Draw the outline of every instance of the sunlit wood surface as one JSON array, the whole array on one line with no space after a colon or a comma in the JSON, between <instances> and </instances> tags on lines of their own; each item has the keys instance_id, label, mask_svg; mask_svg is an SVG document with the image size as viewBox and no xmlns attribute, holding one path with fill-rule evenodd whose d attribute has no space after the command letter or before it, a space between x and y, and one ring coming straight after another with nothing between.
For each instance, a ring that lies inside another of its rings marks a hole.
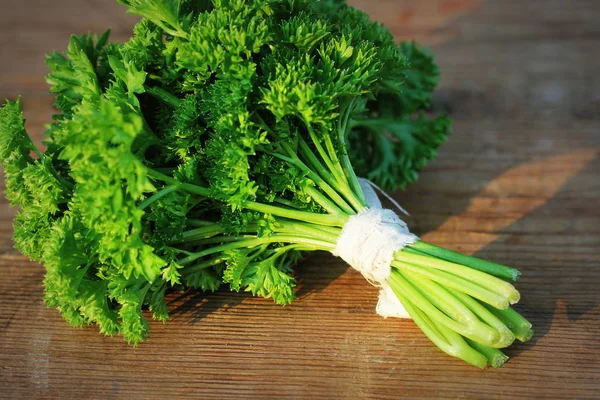
<instances>
[{"instance_id":1,"label":"sunlit wood surface","mask_svg":"<svg viewBox=\"0 0 600 400\"><path fill-rule=\"evenodd\" d=\"M284 308L244 294L173 294L170 299L173 318L165 325L153 322L151 340L132 349L118 337L102 337L94 327L77 330L66 325L55 309L47 309L42 301L43 266L30 262L11 247L11 221L15 211L0 199L0 398L333 398L598 398L600 394L600 159L600 5L595 0L510 0L496 1L458 0L376 0L352 2L389 26L399 39L413 38L432 47L444 76L435 100L435 110L448 112L455 122L453 135L423 172L418 183L394 196L412 213L411 228L428 241L519 268L523 276L517 285L523 296L517 308L534 323L536 333L531 343L515 345L506 352L513 358L500 370L478 370L443 354L410 321L384 320L374 314L377 290L339 260L327 254L315 254L297 269L302 282L297 303ZM44 53L65 48L70 33L99 32L111 26L114 40L126 41L136 17L124 15L122 7L110 0L3 0L0 15L0 98L23 96L29 128L38 142L53 110L45 81Z\"/></svg>"}]
</instances>

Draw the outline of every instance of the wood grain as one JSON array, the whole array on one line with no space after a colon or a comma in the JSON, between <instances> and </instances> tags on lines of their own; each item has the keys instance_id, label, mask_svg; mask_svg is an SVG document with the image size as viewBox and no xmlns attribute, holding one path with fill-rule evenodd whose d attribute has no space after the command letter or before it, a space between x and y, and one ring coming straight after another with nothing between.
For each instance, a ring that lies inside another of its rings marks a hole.
<instances>
[{"instance_id":1,"label":"wood grain","mask_svg":"<svg viewBox=\"0 0 600 400\"><path fill-rule=\"evenodd\" d=\"M517 285L523 296L518 309L533 322L537 333L529 344L518 344L507 350L512 360L499 370L477 370L439 352L410 321L384 320L375 315L376 290L338 260L326 254L316 254L302 264L297 272L302 280L298 301L284 309L262 299L224 292L207 295L174 292L169 299L173 317L166 325L154 322L150 340L133 349L118 338L101 337L95 328L73 329L42 302L43 267L28 261L12 249L10 220L15 213L2 198L0 206L0 397L7 398L376 398L598 398L600 391L600 209L600 54L600 8L595 0L523 0L491 1L463 0L357 1L352 2L388 25L400 39L417 39L432 46L444 74L434 108L448 112L455 121L453 136L422 174L418 183L396 196L412 214L412 229L431 242L517 267L523 274ZM75 1L3 0L0 20L0 98L23 96L29 128L38 141L53 108L44 82L43 54L65 47L70 33L99 32L110 26L117 40L125 41L135 20L110 0Z\"/></svg>"}]
</instances>

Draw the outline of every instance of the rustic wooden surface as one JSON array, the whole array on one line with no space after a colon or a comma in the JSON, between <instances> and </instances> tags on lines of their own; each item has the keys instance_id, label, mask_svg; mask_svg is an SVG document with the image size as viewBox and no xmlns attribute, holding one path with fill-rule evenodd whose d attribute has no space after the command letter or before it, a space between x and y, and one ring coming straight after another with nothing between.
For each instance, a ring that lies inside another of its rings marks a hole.
<instances>
[{"instance_id":1,"label":"rustic wooden surface","mask_svg":"<svg viewBox=\"0 0 600 400\"><path fill-rule=\"evenodd\" d=\"M422 174L419 183L397 196L413 216L412 228L429 241L520 268L524 277L517 283L523 299L517 308L534 323L536 333L531 343L515 345L506 352L513 358L502 369L481 371L445 355L431 344L410 321L384 320L375 315L376 290L341 262L326 254L317 254L301 265L302 285L298 302L285 308L242 294L220 293L204 296L191 293L171 296L173 319L165 325L152 323L152 339L134 349L118 338L101 337L93 327L79 330L68 327L55 310L46 308L42 301L43 267L27 260L10 247L12 209L2 199L0 207L0 398L163 398L167 397L226 398L515 398L598 398L600 394L600 208L600 23L600 5L595 0L528 0L482 1L470 0L358 1L354 3L388 25L399 38L415 38L433 47L444 75L436 100L436 109L448 111L455 121L453 136ZM38 139L53 110L44 80L43 54L65 47L69 34L113 28L114 38L126 41L135 18L123 15L122 8L110 0L3 0L0 21L0 98L23 95L30 130Z\"/></svg>"}]
</instances>

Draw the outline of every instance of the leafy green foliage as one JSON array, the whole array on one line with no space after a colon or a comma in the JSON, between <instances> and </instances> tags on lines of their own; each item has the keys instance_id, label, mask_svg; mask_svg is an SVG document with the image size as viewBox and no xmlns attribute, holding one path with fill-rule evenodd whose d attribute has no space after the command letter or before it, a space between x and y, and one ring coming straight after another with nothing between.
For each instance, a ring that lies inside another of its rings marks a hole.
<instances>
[{"instance_id":1,"label":"leafy green foliage","mask_svg":"<svg viewBox=\"0 0 600 400\"><path fill-rule=\"evenodd\" d=\"M110 31L106 31L100 38L89 34L79 36L73 35L70 40L66 56L55 51L47 57L46 62L51 71L46 80L50 87L50 92L56 93L56 107L63 112L62 118L67 117L75 106L84 98L99 95L101 88L107 84L110 71L108 64L108 56L114 47L107 45Z\"/></svg>"},{"instance_id":2,"label":"leafy green foliage","mask_svg":"<svg viewBox=\"0 0 600 400\"><path fill-rule=\"evenodd\" d=\"M15 246L35 260L40 260L42 256L45 242L49 237L53 221L60 216L61 208L67 200L69 193L68 186L59 181L59 175L53 168L49 159L45 157L34 159L32 153L42 154L35 147L25 130L25 121L22 115L20 100L14 102L8 101L0 110L0 160L4 167L6 194L12 205L20 205L22 209L18 212L15 222Z\"/></svg>"},{"instance_id":3,"label":"leafy green foliage","mask_svg":"<svg viewBox=\"0 0 600 400\"><path fill-rule=\"evenodd\" d=\"M34 162L30 154L34 147L25 130L25 122L22 116L20 99L15 102L7 101L5 105L0 109L0 160L4 166L5 170L6 191L5 194L7 198L13 205L27 203L30 201L30 192L25 188L24 169Z\"/></svg>"},{"instance_id":4,"label":"leafy green foliage","mask_svg":"<svg viewBox=\"0 0 600 400\"><path fill-rule=\"evenodd\" d=\"M415 181L418 177L417 173L425 164L429 160L435 157L437 148L445 141L451 123L444 115L430 120L422 111L415 116L410 115L403 118L398 118L389 110L383 108L379 118L355 121L356 132L350 135L350 141L367 140L369 144L369 157L365 157L355 164L357 171L364 171L363 175L379 184L383 187L392 188L398 187L398 182L403 182L402 187Z\"/></svg>"},{"instance_id":5,"label":"leafy green foliage","mask_svg":"<svg viewBox=\"0 0 600 400\"><path fill-rule=\"evenodd\" d=\"M396 45L388 31L342 1L268 0L118 0L143 19L135 26L132 39L121 45L108 43L108 34L72 36L65 54L54 52L46 60L50 73L47 78L59 112L46 130L46 152L40 152L27 136L19 102L8 102L0 110L0 161L4 165L7 198L21 209L15 220L15 246L45 266L46 303L59 309L66 320L77 327L95 323L103 334L120 334L134 345L146 338L149 326L142 312L148 308L156 320L168 320L166 296L170 288L216 291L226 282L232 290L242 290L288 305L294 298L295 279L292 268L307 250L331 250L346 219L366 206L351 164L359 166L359 172L386 187L402 187L416 178L416 173L445 138L449 125L445 117L427 118L425 112L439 75L431 57L413 44Z\"/></svg>"},{"instance_id":6,"label":"leafy green foliage","mask_svg":"<svg viewBox=\"0 0 600 400\"><path fill-rule=\"evenodd\" d=\"M224 282L229 283L232 290L238 291L243 288L255 295L267 298L272 298L278 304L285 305L290 303L294 298L293 288L296 280L290 275L291 270L288 258L292 258L292 264L299 258L295 251L284 247L279 247L272 249L263 246L254 249L246 250L233 250L226 253L227 261L223 276Z\"/></svg>"},{"instance_id":7,"label":"leafy green foliage","mask_svg":"<svg viewBox=\"0 0 600 400\"><path fill-rule=\"evenodd\" d=\"M402 43L400 49L407 61L408 68L402 71L403 84L396 89L397 83L387 84L377 99L368 102L367 107L376 118L358 118L350 123L355 127L349 134L349 147L354 166L358 173L367 177L385 189L403 188L417 179L419 170L431 159L435 157L437 149L446 139L451 127L451 121L444 115L429 119L425 112L431 103L431 93L438 83L439 71L430 54L413 43ZM357 151L364 142L369 143L367 155Z\"/></svg>"},{"instance_id":8,"label":"leafy green foliage","mask_svg":"<svg viewBox=\"0 0 600 400\"><path fill-rule=\"evenodd\" d=\"M183 30L187 24L189 18L180 18L181 4L182 0L116 0L120 3L128 7L128 12L142 16L158 26L167 33L176 36L183 34Z\"/></svg>"}]
</instances>

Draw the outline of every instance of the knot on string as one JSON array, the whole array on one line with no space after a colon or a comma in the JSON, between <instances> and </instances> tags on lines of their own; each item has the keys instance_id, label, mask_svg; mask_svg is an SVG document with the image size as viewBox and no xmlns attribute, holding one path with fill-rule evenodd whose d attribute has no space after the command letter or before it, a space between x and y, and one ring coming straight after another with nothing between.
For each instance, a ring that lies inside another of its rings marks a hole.
<instances>
[{"instance_id":1,"label":"knot on string","mask_svg":"<svg viewBox=\"0 0 600 400\"><path fill-rule=\"evenodd\" d=\"M384 317L410 318L408 314L386 281L391 273L391 264L397 251L419 240L417 236L410 232L405 222L401 220L396 213L388 209L383 209L370 181L361 178L359 181L367 202L370 207L360 211L358 214L351 216L343 228L335 249L332 253L347 262L350 266L358 271L373 285L380 288L379 299L376 311L380 315Z\"/></svg>"}]
</instances>

